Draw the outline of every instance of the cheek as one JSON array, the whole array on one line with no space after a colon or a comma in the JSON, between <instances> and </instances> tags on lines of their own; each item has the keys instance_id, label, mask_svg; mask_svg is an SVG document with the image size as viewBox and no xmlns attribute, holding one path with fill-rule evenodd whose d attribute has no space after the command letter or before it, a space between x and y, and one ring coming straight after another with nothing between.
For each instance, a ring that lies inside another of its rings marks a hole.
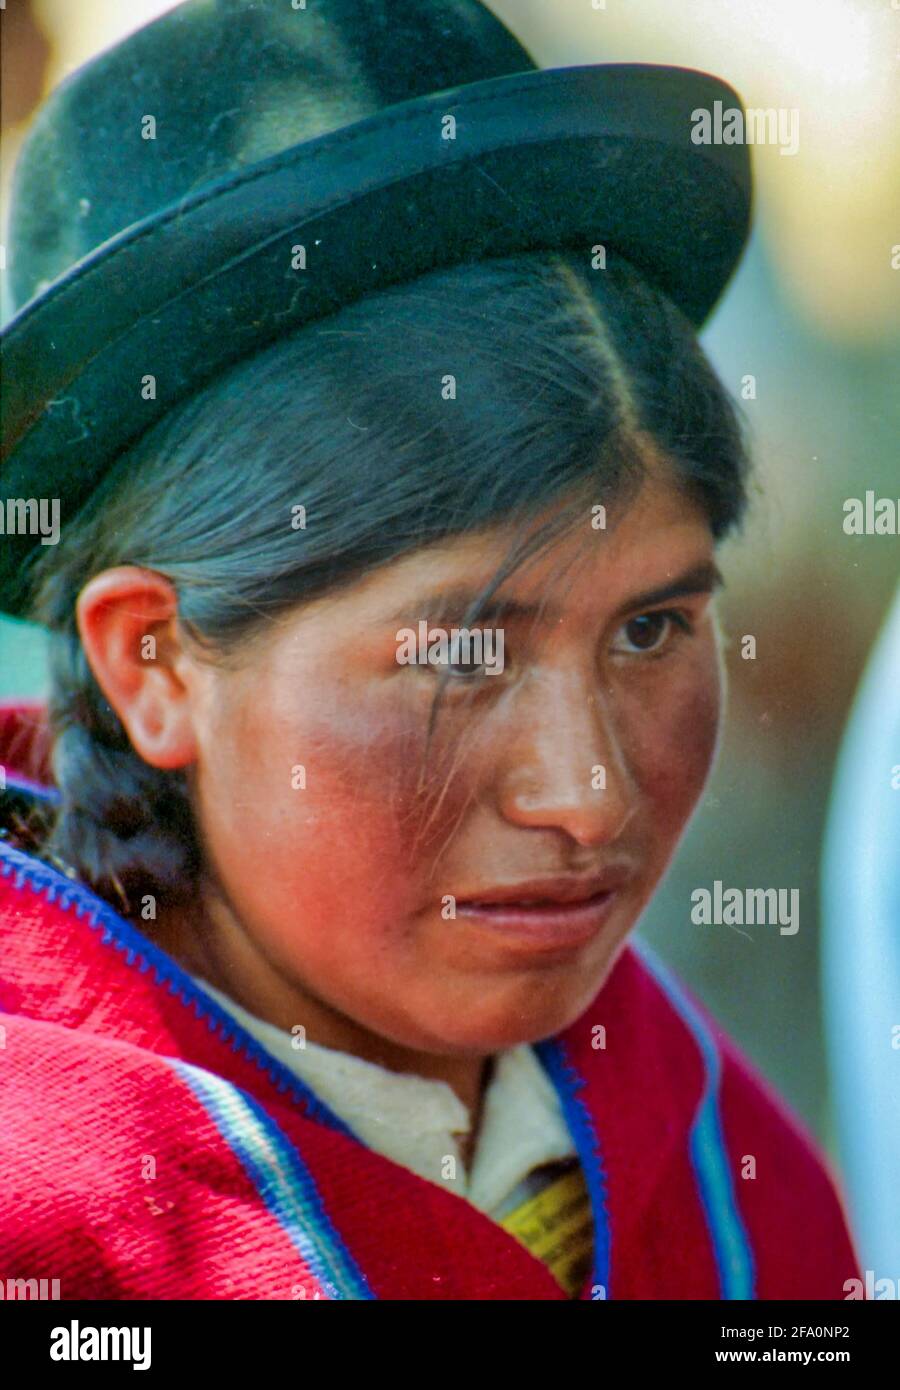
<instances>
[{"instance_id":1,"label":"cheek","mask_svg":"<svg viewBox=\"0 0 900 1390\"><path fill-rule=\"evenodd\" d=\"M715 756L720 724L722 689L718 655L712 639L675 668L661 673L653 697L642 701L631 728L632 771L655 828L668 853L690 817L708 777Z\"/></svg>"},{"instance_id":2,"label":"cheek","mask_svg":"<svg viewBox=\"0 0 900 1390\"><path fill-rule=\"evenodd\" d=\"M301 889L304 906L332 914L392 914L412 904L446 830L447 805L433 815L449 760L439 737L426 749L428 701L407 701L389 687L367 691L357 683L351 691L314 669L284 694L264 702L257 698L236 698L237 692L222 699L203 739L197 778L197 797L208 850L234 897L258 891L295 902Z\"/></svg>"}]
</instances>

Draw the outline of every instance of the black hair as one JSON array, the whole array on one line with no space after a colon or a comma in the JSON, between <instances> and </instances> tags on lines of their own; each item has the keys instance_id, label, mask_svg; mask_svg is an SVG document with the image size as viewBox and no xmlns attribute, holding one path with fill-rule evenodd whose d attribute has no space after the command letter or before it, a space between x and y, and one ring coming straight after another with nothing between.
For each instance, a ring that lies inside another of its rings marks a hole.
<instances>
[{"instance_id":1,"label":"black hair","mask_svg":"<svg viewBox=\"0 0 900 1390\"><path fill-rule=\"evenodd\" d=\"M93 574L117 564L137 564L167 575L178 593L179 619L186 633L223 657L288 608L351 583L372 568L432 542L514 519L524 523L563 501L555 527L511 551L495 574L490 591L538 545L547 545L590 504L627 496L639 483L649 443L670 465L674 479L699 500L717 541L740 522L746 503L747 460L740 419L684 315L619 257L596 271L580 253L559 251L460 264L379 292L284 337L221 375L151 428L121 457L91 501L36 566L33 617L52 631L50 714L60 806L37 838L40 852L57 859L119 907L134 911L134 894L152 894L159 903L184 901L193 893L203 861L184 772L155 769L139 757L93 676L80 641L75 616L76 595Z\"/></svg>"}]
</instances>

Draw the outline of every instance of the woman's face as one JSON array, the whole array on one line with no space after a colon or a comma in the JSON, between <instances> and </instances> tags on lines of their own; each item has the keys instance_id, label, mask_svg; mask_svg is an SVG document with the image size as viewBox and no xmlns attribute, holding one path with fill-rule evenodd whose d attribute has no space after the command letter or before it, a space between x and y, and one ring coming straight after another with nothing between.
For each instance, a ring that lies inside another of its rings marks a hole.
<instances>
[{"instance_id":1,"label":"woman's face","mask_svg":"<svg viewBox=\"0 0 900 1390\"><path fill-rule=\"evenodd\" d=\"M231 921L241 924L242 946L287 985L395 1044L427 1052L472 1055L550 1036L581 1015L601 986L674 851L709 773L717 739L722 675L711 595L716 582L711 532L699 507L659 478L604 531L586 526L506 581L497 594L508 607L482 622L503 644L503 669L495 674L451 675L429 748L425 736L442 666L398 663L400 629L461 625L468 601L494 574L510 536L501 529L452 540L401 559L337 595L298 609L246 651L237 669L204 668L191 695L197 757L190 773L206 851Z\"/></svg>"}]
</instances>

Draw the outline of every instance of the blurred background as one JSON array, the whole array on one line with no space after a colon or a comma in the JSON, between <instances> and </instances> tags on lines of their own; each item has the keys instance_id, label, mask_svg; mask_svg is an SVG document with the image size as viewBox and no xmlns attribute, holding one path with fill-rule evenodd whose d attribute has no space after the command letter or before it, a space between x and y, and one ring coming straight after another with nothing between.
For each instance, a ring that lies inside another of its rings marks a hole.
<instances>
[{"instance_id":1,"label":"blurred background","mask_svg":"<svg viewBox=\"0 0 900 1390\"><path fill-rule=\"evenodd\" d=\"M838 748L864 664L894 595L900 549L897 535L844 535L843 501L871 490L900 504L896 403L900 345L900 265L900 145L900 0L605 0L491 0L488 4L544 66L630 61L675 64L712 71L734 85L747 106L797 109L800 150L784 156L776 145L754 146L758 214L753 239L739 272L703 336L704 345L749 423L757 470L754 506L745 534L723 550L725 626L731 637L729 718L717 770L670 874L638 930L697 993L839 1162L840 1152L823 1028L819 883L825 817ZM5 228L9 181L19 144L43 95L83 61L174 5L158 0L8 0L2 15L2 153L0 183ZM718 879L727 887L798 888L801 930L785 937L774 927L695 926L690 920L691 892ZM25 625L0 619L0 698L41 695L46 681L42 635ZM756 660L741 660L741 637L756 637ZM742 398L742 382L755 377L755 399ZM900 730L894 725L894 762L900 763ZM3 318L10 314L0 271Z\"/></svg>"}]
</instances>

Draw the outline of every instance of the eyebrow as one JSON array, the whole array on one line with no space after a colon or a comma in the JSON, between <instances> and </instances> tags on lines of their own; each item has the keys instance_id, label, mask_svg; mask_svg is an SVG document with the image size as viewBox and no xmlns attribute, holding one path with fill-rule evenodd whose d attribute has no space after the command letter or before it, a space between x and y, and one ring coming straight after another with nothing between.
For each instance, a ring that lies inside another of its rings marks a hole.
<instances>
[{"instance_id":1,"label":"eyebrow","mask_svg":"<svg viewBox=\"0 0 900 1390\"><path fill-rule=\"evenodd\" d=\"M715 562L706 562L688 569L665 585L633 595L612 616L620 616L630 611L647 609L664 602L687 596L711 593L724 586L724 578ZM403 607L388 616L385 621L408 626L426 616L430 622L440 622L450 617L461 617L475 601L478 594L465 586L439 591L404 602ZM478 607L470 622L536 617L541 614L553 621L562 617L560 610L547 602L526 603L506 597L494 597ZM415 611L415 619L408 616Z\"/></svg>"}]
</instances>

